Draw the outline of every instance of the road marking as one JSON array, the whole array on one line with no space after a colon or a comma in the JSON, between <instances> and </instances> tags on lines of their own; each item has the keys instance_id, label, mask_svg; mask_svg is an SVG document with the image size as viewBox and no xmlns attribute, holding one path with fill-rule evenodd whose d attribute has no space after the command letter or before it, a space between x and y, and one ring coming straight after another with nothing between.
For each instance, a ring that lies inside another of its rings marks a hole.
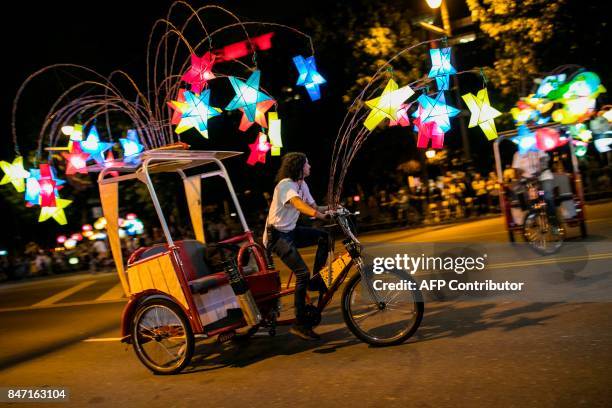
<instances>
[{"instance_id":1,"label":"road marking","mask_svg":"<svg viewBox=\"0 0 612 408\"><path fill-rule=\"evenodd\" d=\"M124 298L125 296L121 283L117 283L117 284L97 298L96 301L100 301L113 300Z\"/></svg>"},{"instance_id":2,"label":"road marking","mask_svg":"<svg viewBox=\"0 0 612 408\"><path fill-rule=\"evenodd\" d=\"M515 267L530 266L551 264L558 263L564 263L580 261L584 260L588 261L603 260L612 258L612 253L602 253L600 254L596 254L579 256L569 257L559 257L551 258L539 259L528 261L520 261L503 263L491 264L487 266L487 269L498 269L510 267L510 268Z\"/></svg>"},{"instance_id":3,"label":"road marking","mask_svg":"<svg viewBox=\"0 0 612 408\"><path fill-rule=\"evenodd\" d=\"M73 302L59 303L47 305L39 306L34 305L30 306L22 306L18 307L4 308L0 309L0 313L3 312L9 312L24 311L41 309L45 309L66 307L79 306L96 305L118 303L124 303L127 301L124 297L123 299L119 299L102 301L87 301Z\"/></svg>"},{"instance_id":4,"label":"road marking","mask_svg":"<svg viewBox=\"0 0 612 408\"><path fill-rule=\"evenodd\" d=\"M120 337L113 337L109 338L90 338L82 340L82 342L118 342L122 340L122 338Z\"/></svg>"},{"instance_id":5,"label":"road marking","mask_svg":"<svg viewBox=\"0 0 612 408\"><path fill-rule=\"evenodd\" d=\"M95 280L88 281L82 282L78 284L60 292L41 301L31 306L33 307L48 306L54 304L87 287L97 282Z\"/></svg>"}]
</instances>

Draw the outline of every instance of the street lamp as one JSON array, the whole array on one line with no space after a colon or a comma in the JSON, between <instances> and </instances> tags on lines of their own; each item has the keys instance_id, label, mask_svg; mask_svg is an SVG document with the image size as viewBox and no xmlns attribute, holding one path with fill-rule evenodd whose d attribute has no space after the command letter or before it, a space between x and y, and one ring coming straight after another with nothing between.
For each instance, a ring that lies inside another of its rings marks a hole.
<instances>
[{"instance_id":1,"label":"street lamp","mask_svg":"<svg viewBox=\"0 0 612 408\"><path fill-rule=\"evenodd\" d=\"M443 29L432 24L421 22L420 23L423 27L431 31L444 34L449 37L452 35L450 20L446 3L446 0L425 0L430 8L435 9L440 8L441 16L443 25Z\"/></svg>"}]
</instances>

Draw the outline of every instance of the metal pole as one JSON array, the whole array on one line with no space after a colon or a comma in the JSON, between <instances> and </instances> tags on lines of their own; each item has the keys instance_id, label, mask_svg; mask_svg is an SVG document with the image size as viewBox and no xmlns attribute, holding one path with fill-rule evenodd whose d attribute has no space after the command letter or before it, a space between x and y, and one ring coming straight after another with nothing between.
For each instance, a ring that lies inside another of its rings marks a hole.
<instances>
[{"instance_id":1,"label":"metal pole","mask_svg":"<svg viewBox=\"0 0 612 408\"><path fill-rule=\"evenodd\" d=\"M142 171L144 175L144 180L147 187L149 191L155 209L159 219L160 223L168 244L171 248L174 244L167 223L164 216L157 196L148 171L148 166L151 159L149 158L144 160L142 167Z\"/></svg>"}]
</instances>

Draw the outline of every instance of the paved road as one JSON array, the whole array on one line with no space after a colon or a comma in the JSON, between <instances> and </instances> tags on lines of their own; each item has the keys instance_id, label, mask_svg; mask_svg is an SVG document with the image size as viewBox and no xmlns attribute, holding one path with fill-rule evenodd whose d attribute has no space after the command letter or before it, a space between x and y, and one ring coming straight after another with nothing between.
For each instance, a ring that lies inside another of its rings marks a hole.
<instances>
[{"instance_id":1,"label":"paved road","mask_svg":"<svg viewBox=\"0 0 612 408\"><path fill-rule=\"evenodd\" d=\"M612 402L612 368L612 303L564 303L456 302L428 305L422 326L412 340L401 346L379 349L361 343L344 327L337 301L329 308L319 329L325 340L312 343L293 338L282 328L274 339L261 332L245 347L232 344L201 346L202 355L187 373L170 377L153 376L141 366L131 349L117 342L119 317L124 303L114 274L83 274L0 286L0 326L4 329L0 344L0 386L65 386L71 389L71 405L124 406L267 406L336 406L352 402L361 406L551 406L610 406ZM501 219L493 218L447 227L397 231L364 236L362 240L370 242L503 242L507 238ZM588 207L590 241L602 243L612 240L612 203ZM313 251L306 249L306 257L311 260Z\"/></svg>"}]
</instances>

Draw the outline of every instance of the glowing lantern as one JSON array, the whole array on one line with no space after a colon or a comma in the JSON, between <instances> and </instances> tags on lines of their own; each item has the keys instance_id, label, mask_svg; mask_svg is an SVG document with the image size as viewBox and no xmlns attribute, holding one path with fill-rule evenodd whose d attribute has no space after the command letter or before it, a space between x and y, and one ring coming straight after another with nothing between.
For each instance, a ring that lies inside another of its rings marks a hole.
<instances>
[{"instance_id":1,"label":"glowing lantern","mask_svg":"<svg viewBox=\"0 0 612 408\"><path fill-rule=\"evenodd\" d=\"M97 130L95 126L92 126L85 141L80 142L80 146L83 152L89 154L90 158L94 160L99 164L103 164L105 160L104 156L104 152L112 148L113 143L100 142L99 135Z\"/></svg>"},{"instance_id":2,"label":"glowing lantern","mask_svg":"<svg viewBox=\"0 0 612 408\"><path fill-rule=\"evenodd\" d=\"M74 128L75 127L68 125L61 127L61 132L66 136L70 136L72 133Z\"/></svg>"},{"instance_id":3,"label":"glowing lantern","mask_svg":"<svg viewBox=\"0 0 612 408\"><path fill-rule=\"evenodd\" d=\"M435 9L440 7L441 6L442 0L426 0L426 1L430 8Z\"/></svg>"},{"instance_id":4,"label":"glowing lantern","mask_svg":"<svg viewBox=\"0 0 612 408\"><path fill-rule=\"evenodd\" d=\"M556 129L550 128L542 128L536 130L535 133L536 145L538 149L544 151L548 151L553 149L557 147L560 143L560 137L559 133Z\"/></svg>"},{"instance_id":5,"label":"glowing lantern","mask_svg":"<svg viewBox=\"0 0 612 408\"><path fill-rule=\"evenodd\" d=\"M588 144L580 141L574 140L574 146L575 144L574 150L575 154L577 157L581 157L585 156L588 150Z\"/></svg>"},{"instance_id":6,"label":"glowing lantern","mask_svg":"<svg viewBox=\"0 0 612 408\"><path fill-rule=\"evenodd\" d=\"M63 244L67 239L68 238L64 235L61 235L57 237L56 242L59 244Z\"/></svg>"},{"instance_id":7,"label":"glowing lantern","mask_svg":"<svg viewBox=\"0 0 612 408\"><path fill-rule=\"evenodd\" d=\"M144 150L144 146L140 143L137 132L133 129L128 129L126 138L119 139L120 142L123 149L123 161L127 163L136 163L139 161L139 157L140 153Z\"/></svg>"},{"instance_id":8,"label":"glowing lantern","mask_svg":"<svg viewBox=\"0 0 612 408\"><path fill-rule=\"evenodd\" d=\"M428 75L431 78L435 78L437 86L439 91L448 90L449 88L449 74L456 74L456 69L451 64L450 57L451 59L451 47L446 48L430 49L430 55L432 63L432 67Z\"/></svg>"},{"instance_id":9,"label":"glowing lantern","mask_svg":"<svg viewBox=\"0 0 612 408\"><path fill-rule=\"evenodd\" d=\"M79 259L76 257L70 257L68 261L69 264L72 265L77 265L79 263Z\"/></svg>"},{"instance_id":10,"label":"glowing lantern","mask_svg":"<svg viewBox=\"0 0 612 408\"><path fill-rule=\"evenodd\" d=\"M521 125L518 129L517 136L512 139L514 143L518 144L519 153L523 154L531 150L537 150L536 143L536 139L533 133L529 131L528 127Z\"/></svg>"},{"instance_id":11,"label":"glowing lantern","mask_svg":"<svg viewBox=\"0 0 612 408\"><path fill-rule=\"evenodd\" d=\"M25 179L31 175L23 168L23 156L17 156L11 164L5 161L0 161L0 167L4 173L3 177L0 181L0 185L11 183L13 185L17 192L24 192L25 188Z\"/></svg>"},{"instance_id":12,"label":"glowing lantern","mask_svg":"<svg viewBox=\"0 0 612 408\"><path fill-rule=\"evenodd\" d=\"M54 177L51 166L48 164L41 164L39 167L39 176L40 176L38 180L39 188L40 203L41 207L56 207L56 192L58 184L59 184Z\"/></svg>"},{"instance_id":13,"label":"glowing lantern","mask_svg":"<svg viewBox=\"0 0 612 408\"><path fill-rule=\"evenodd\" d=\"M100 217L95 221L93 225L96 230L103 230L106 226L106 220L104 217Z\"/></svg>"},{"instance_id":14,"label":"glowing lantern","mask_svg":"<svg viewBox=\"0 0 612 408\"><path fill-rule=\"evenodd\" d=\"M386 118L397 121L397 113L403 103L415 93L409 86L405 86L400 89L398 85L393 79L390 79L379 97L366 101L366 104L371 110L364 123L365 127L369 130L373 130L378 124Z\"/></svg>"},{"instance_id":15,"label":"glowing lantern","mask_svg":"<svg viewBox=\"0 0 612 408\"><path fill-rule=\"evenodd\" d=\"M126 216L126 220L133 220L137 218L137 215L134 213L128 213Z\"/></svg>"},{"instance_id":16,"label":"glowing lantern","mask_svg":"<svg viewBox=\"0 0 612 408\"><path fill-rule=\"evenodd\" d=\"M43 222L51 218L52 218L61 225L66 225L67 221L64 209L73 201L64 199L57 197L55 206L51 207L42 206L40 215L38 221Z\"/></svg>"},{"instance_id":17,"label":"glowing lantern","mask_svg":"<svg viewBox=\"0 0 612 408\"><path fill-rule=\"evenodd\" d=\"M265 164L266 160L266 154L270 149L270 145L265 134L260 132L256 139L253 143L249 145L250 150L250 154L247 160L247 164L253 166L259 162Z\"/></svg>"},{"instance_id":18,"label":"glowing lantern","mask_svg":"<svg viewBox=\"0 0 612 408\"><path fill-rule=\"evenodd\" d=\"M487 88L485 88L480 90L476 96L471 93L461 95L471 113L471 115L468 127L471 128L479 126L485 134L488 140L492 140L498 137L494 121L495 118L501 115L501 113L490 105Z\"/></svg>"},{"instance_id":19,"label":"glowing lantern","mask_svg":"<svg viewBox=\"0 0 612 408\"><path fill-rule=\"evenodd\" d=\"M171 125L177 125L181 122L183 111L182 113L181 108L185 107L184 103L185 101L184 93L186 90L181 88L178 92L177 97L175 101L171 101L167 103L170 108L173 109L173 114L171 120Z\"/></svg>"},{"instance_id":20,"label":"glowing lantern","mask_svg":"<svg viewBox=\"0 0 612 408\"><path fill-rule=\"evenodd\" d=\"M422 122L421 117L416 118L414 122L418 129L418 133L417 148L427 149L430 139L431 141L431 147L434 149L439 149L443 148L444 138L444 132L440 128L438 124L434 121L426 122Z\"/></svg>"},{"instance_id":21,"label":"glowing lantern","mask_svg":"<svg viewBox=\"0 0 612 408\"><path fill-rule=\"evenodd\" d=\"M39 182L40 176L40 169L29 169L30 176L26 180L25 197L25 201L31 205L38 205L40 202L40 186Z\"/></svg>"},{"instance_id":22,"label":"glowing lantern","mask_svg":"<svg viewBox=\"0 0 612 408\"><path fill-rule=\"evenodd\" d=\"M70 133L70 141L74 142L75 141L82 141L83 137L83 128L82 124L77 124L73 125L72 130Z\"/></svg>"},{"instance_id":23,"label":"glowing lantern","mask_svg":"<svg viewBox=\"0 0 612 408\"><path fill-rule=\"evenodd\" d=\"M296 85L305 87L308 92L311 101L319 100L321 96L320 91L320 86L326 82L322 75L318 73L314 55L306 58L300 55L293 58L293 61L297 69L299 74Z\"/></svg>"},{"instance_id":24,"label":"glowing lantern","mask_svg":"<svg viewBox=\"0 0 612 408\"><path fill-rule=\"evenodd\" d=\"M566 74L562 74L558 75L554 75L545 77L541 82L535 94L538 97L542 98L546 98L549 93L559 88L560 85L565 82L566 78Z\"/></svg>"},{"instance_id":25,"label":"glowing lantern","mask_svg":"<svg viewBox=\"0 0 612 408\"><path fill-rule=\"evenodd\" d=\"M88 173L86 161L89 159L89 154L84 153L81 147L80 142L74 141L71 148L69 153L62 153L62 155L66 160L67 165L66 168L66 175L72 175L77 173L84 174Z\"/></svg>"},{"instance_id":26,"label":"glowing lantern","mask_svg":"<svg viewBox=\"0 0 612 408\"><path fill-rule=\"evenodd\" d=\"M73 233L70 238L80 242L81 240L82 242L83 238L82 234L78 233Z\"/></svg>"},{"instance_id":27,"label":"glowing lantern","mask_svg":"<svg viewBox=\"0 0 612 408\"><path fill-rule=\"evenodd\" d=\"M438 92L434 99L424 94L420 95L418 99L419 105L419 109L417 113L423 123L434 121L437 123L442 132L446 132L450 130L450 117L453 117L460 113L460 110L446 104L444 92Z\"/></svg>"},{"instance_id":28,"label":"glowing lantern","mask_svg":"<svg viewBox=\"0 0 612 408\"><path fill-rule=\"evenodd\" d=\"M390 126L398 126L405 127L410 125L410 121L408 113L408 109L410 108L411 104L401 104L400 107L396 113L396 120L390 120L389 125Z\"/></svg>"},{"instance_id":29,"label":"glowing lantern","mask_svg":"<svg viewBox=\"0 0 612 408\"><path fill-rule=\"evenodd\" d=\"M278 117L278 112L269 112L268 115L269 128L268 135L270 139L271 145L271 156L280 156L280 149L283 147L281 133L281 121Z\"/></svg>"},{"instance_id":30,"label":"glowing lantern","mask_svg":"<svg viewBox=\"0 0 612 408\"><path fill-rule=\"evenodd\" d=\"M200 94L208 80L215 78L215 76L211 71L214 64L215 57L212 53L206 52L202 57L198 57L195 53L191 55L191 68L180 78L191 85L191 90L193 93Z\"/></svg>"},{"instance_id":31,"label":"glowing lantern","mask_svg":"<svg viewBox=\"0 0 612 408\"><path fill-rule=\"evenodd\" d=\"M84 224L82 227L82 231L92 231L93 228L92 225L88 224Z\"/></svg>"},{"instance_id":32,"label":"glowing lantern","mask_svg":"<svg viewBox=\"0 0 612 408\"><path fill-rule=\"evenodd\" d=\"M64 246L65 248L70 250L75 248L77 244L77 241L72 239L69 239L64 242Z\"/></svg>"},{"instance_id":33,"label":"glowing lantern","mask_svg":"<svg viewBox=\"0 0 612 408\"><path fill-rule=\"evenodd\" d=\"M255 123L258 123L261 127L266 128L268 127L265 114L271 107L275 105L276 101L272 99L258 103L256 106ZM239 108L243 113L243 114L239 128L239 130L244 131L248 130L254 122L250 121L249 120L243 108Z\"/></svg>"},{"instance_id":34,"label":"glowing lantern","mask_svg":"<svg viewBox=\"0 0 612 408\"><path fill-rule=\"evenodd\" d=\"M179 134L194 127L204 138L208 138L208 119L220 115L221 109L209 105L210 97L210 90L206 89L200 96L189 91L184 91L185 103L180 103L174 100L173 103L182 113L181 120L175 129L175 133Z\"/></svg>"},{"instance_id":35,"label":"glowing lantern","mask_svg":"<svg viewBox=\"0 0 612 408\"><path fill-rule=\"evenodd\" d=\"M245 82L235 77L230 76L229 79L232 86L236 94L234 98L230 102L225 109L228 110L235 110L241 108L246 115L248 120L252 122L255 121L257 104L273 98L259 91L260 71L254 71Z\"/></svg>"}]
</instances>

